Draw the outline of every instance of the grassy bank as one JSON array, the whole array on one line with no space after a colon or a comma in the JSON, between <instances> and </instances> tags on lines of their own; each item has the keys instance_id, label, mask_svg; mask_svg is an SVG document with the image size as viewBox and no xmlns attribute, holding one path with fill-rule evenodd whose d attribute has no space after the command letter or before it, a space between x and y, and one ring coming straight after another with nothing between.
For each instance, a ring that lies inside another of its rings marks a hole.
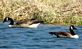
<instances>
[{"instance_id":1,"label":"grassy bank","mask_svg":"<svg viewBox=\"0 0 82 49\"><path fill-rule=\"evenodd\" d=\"M77 25L82 25L82 1L80 0L0 0L0 20L2 20L6 17L11 17L15 20L19 20L30 19L35 18L39 20L43 20L44 22L45 23L57 25L56 24L64 25L68 25L72 24Z\"/></svg>"}]
</instances>

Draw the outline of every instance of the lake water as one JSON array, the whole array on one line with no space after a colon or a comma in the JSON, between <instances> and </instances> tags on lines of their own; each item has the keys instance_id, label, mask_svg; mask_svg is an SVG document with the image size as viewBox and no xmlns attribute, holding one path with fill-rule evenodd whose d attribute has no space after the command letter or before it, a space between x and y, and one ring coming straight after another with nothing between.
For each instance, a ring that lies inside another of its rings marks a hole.
<instances>
[{"instance_id":1,"label":"lake water","mask_svg":"<svg viewBox=\"0 0 82 49\"><path fill-rule=\"evenodd\" d=\"M77 34L81 37L78 39L63 38L56 38L56 36L53 36L48 33L51 31L57 31L55 32L60 31L68 31L66 32L70 31L68 29L69 26L58 26L44 25L41 24L38 28L32 29L34 28L9 28L8 25L1 23L0 24L0 49L82 49L82 26L76 26L77 28L76 32L75 30L76 34Z\"/></svg>"}]
</instances>

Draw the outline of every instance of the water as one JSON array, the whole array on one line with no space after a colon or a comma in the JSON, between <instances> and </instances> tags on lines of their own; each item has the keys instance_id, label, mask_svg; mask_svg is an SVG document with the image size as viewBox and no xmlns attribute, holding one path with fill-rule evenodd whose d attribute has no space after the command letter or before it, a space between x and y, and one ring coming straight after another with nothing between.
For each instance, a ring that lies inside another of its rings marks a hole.
<instances>
[{"instance_id":1,"label":"water","mask_svg":"<svg viewBox=\"0 0 82 49\"><path fill-rule=\"evenodd\" d=\"M75 39L65 38L56 38L56 36L53 36L48 33L51 31L69 31L68 28L68 26L58 26L44 25L40 25L40 27L38 28L32 29L34 28L9 28L6 24L0 23L0 49L82 49L82 26L76 26L78 30L74 32L76 32L80 37L79 39Z\"/></svg>"}]
</instances>

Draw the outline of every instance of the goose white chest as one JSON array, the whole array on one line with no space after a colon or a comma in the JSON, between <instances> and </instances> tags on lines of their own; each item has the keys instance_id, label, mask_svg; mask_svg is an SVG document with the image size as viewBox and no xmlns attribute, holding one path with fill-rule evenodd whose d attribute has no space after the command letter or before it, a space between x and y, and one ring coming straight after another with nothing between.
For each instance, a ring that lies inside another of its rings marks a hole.
<instances>
[{"instance_id":1,"label":"goose white chest","mask_svg":"<svg viewBox=\"0 0 82 49\"><path fill-rule=\"evenodd\" d=\"M70 37L72 38L76 38L76 39L80 37L78 35L74 35Z\"/></svg>"}]
</instances>

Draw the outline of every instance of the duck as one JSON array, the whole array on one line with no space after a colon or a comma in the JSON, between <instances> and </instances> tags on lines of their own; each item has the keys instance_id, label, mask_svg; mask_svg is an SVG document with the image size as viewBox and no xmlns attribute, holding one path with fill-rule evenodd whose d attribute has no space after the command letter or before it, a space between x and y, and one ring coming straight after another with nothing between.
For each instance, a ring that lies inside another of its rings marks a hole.
<instances>
[{"instance_id":1,"label":"duck","mask_svg":"<svg viewBox=\"0 0 82 49\"><path fill-rule=\"evenodd\" d=\"M39 23L43 23L43 21L39 21L35 19L31 19L19 21L15 21L11 18L9 17L5 17L3 21L3 24L5 22L9 22L8 28L9 27L25 27L32 28L36 28L41 24Z\"/></svg>"},{"instance_id":2,"label":"duck","mask_svg":"<svg viewBox=\"0 0 82 49\"><path fill-rule=\"evenodd\" d=\"M58 38L62 37L65 38L79 38L79 36L73 31L78 29L73 25L70 25L69 30L71 32L61 32L63 31L59 32L49 32L49 34L54 35Z\"/></svg>"}]
</instances>

